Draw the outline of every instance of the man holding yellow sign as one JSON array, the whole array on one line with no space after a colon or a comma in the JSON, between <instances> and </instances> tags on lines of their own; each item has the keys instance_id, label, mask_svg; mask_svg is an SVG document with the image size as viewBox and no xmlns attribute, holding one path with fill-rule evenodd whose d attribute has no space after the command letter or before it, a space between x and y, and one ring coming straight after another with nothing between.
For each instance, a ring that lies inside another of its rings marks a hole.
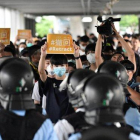
<instances>
[{"instance_id":1,"label":"man holding yellow sign","mask_svg":"<svg viewBox=\"0 0 140 140\"><path fill-rule=\"evenodd\" d=\"M71 35L61 34L48 34L47 37L47 42L48 42L47 46L48 44L47 49L47 53L50 54L74 54L73 41Z\"/></svg>"}]
</instances>

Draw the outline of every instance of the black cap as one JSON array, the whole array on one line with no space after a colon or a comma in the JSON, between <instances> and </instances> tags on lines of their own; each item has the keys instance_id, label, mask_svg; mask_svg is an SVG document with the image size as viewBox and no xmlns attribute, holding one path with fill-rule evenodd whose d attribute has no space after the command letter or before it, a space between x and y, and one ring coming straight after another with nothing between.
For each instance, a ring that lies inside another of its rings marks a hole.
<instances>
[{"instance_id":1,"label":"black cap","mask_svg":"<svg viewBox=\"0 0 140 140\"><path fill-rule=\"evenodd\" d=\"M29 56L32 56L33 55L35 51L39 50L41 47L37 45L32 45L34 46L28 47Z\"/></svg>"},{"instance_id":2,"label":"black cap","mask_svg":"<svg viewBox=\"0 0 140 140\"><path fill-rule=\"evenodd\" d=\"M10 41L10 45L7 45L4 49L4 51L9 52L11 52L14 57L16 53L14 44Z\"/></svg>"},{"instance_id":3,"label":"black cap","mask_svg":"<svg viewBox=\"0 0 140 140\"><path fill-rule=\"evenodd\" d=\"M103 52L107 52L111 51L114 52L114 48L113 47L110 43L106 43L105 48L104 46Z\"/></svg>"},{"instance_id":4,"label":"black cap","mask_svg":"<svg viewBox=\"0 0 140 140\"><path fill-rule=\"evenodd\" d=\"M134 68L134 64L130 61L128 60L124 60L119 62L128 70L132 70L133 72Z\"/></svg>"}]
</instances>

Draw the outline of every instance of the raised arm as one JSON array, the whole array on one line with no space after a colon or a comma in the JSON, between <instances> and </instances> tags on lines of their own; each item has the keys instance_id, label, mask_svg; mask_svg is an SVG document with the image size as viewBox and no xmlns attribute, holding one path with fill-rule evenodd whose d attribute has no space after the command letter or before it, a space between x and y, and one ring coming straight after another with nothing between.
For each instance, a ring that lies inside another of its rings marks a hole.
<instances>
[{"instance_id":1,"label":"raised arm","mask_svg":"<svg viewBox=\"0 0 140 140\"><path fill-rule=\"evenodd\" d=\"M79 59L76 59L75 58L76 64L76 69L82 69L83 67L82 68L82 63L80 57L78 56L80 56L79 51L79 46L76 45L74 41L73 45L74 47L74 57L77 58ZM78 58L78 57L79 57L79 58Z\"/></svg>"},{"instance_id":2,"label":"raised arm","mask_svg":"<svg viewBox=\"0 0 140 140\"><path fill-rule=\"evenodd\" d=\"M100 34L98 36L97 44L96 42L95 55L95 56L96 63L97 69L102 62L103 64L103 60L101 55L102 49L102 38Z\"/></svg>"},{"instance_id":3,"label":"raised arm","mask_svg":"<svg viewBox=\"0 0 140 140\"><path fill-rule=\"evenodd\" d=\"M134 52L125 40L120 36L115 27L113 23L112 26L112 27L116 35L116 36L122 45L125 50L126 50L128 56L128 60L130 60L134 65L134 69L133 73L135 73L136 69L136 63L135 56Z\"/></svg>"},{"instance_id":4,"label":"raised arm","mask_svg":"<svg viewBox=\"0 0 140 140\"><path fill-rule=\"evenodd\" d=\"M38 71L40 76L40 80L41 78L42 82L45 82L47 78L47 76L45 70L45 58L47 54L46 51L47 47L47 43L45 43L41 48L41 55L39 63Z\"/></svg>"}]
</instances>

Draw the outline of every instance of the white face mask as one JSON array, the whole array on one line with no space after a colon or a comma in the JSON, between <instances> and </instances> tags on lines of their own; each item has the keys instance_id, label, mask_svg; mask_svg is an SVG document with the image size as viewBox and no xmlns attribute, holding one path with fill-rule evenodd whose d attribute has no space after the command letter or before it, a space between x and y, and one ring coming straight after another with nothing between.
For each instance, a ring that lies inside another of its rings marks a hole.
<instances>
[{"instance_id":1,"label":"white face mask","mask_svg":"<svg viewBox=\"0 0 140 140\"><path fill-rule=\"evenodd\" d=\"M85 51L86 46L84 46L80 45L81 50Z\"/></svg>"},{"instance_id":2,"label":"white face mask","mask_svg":"<svg viewBox=\"0 0 140 140\"><path fill-rule=\"evenodd\" d=\"M54 75L54 71L52 69L50 64L47 68L47 71L49 75Z\"/></svg>"},{"instance_id":3,"label":"white face mask","mask_svg":"<svg viewBox=\"0 0 140 140\"><path fill-rule=\"evenodd\" d=\"M95 54L94 53L90 53L87 55L87 59L91 65L92 64L95 63Z\"/></svg>"},{"instance_id":4,"label":"white face mask","mask_svg":"<svg viewBox=\"0 0 140 140\"><path fill-rule=\"evenodd\" d=\"M19 53L20 52L25 48L20 47L19 49Z\"/></svg>"}]
</instances>

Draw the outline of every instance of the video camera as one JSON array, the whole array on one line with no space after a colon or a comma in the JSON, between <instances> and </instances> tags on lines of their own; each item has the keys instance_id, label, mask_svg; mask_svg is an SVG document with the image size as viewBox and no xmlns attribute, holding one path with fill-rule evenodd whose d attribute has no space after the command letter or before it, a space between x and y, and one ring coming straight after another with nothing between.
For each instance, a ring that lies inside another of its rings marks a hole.
<instances>
[{"instance_id":1,"label":"video camera","mask_svg":"<svg viewBox=\"0 0 140 140\"><path fill-rule=\"evenodd\" d=\"M104 24L100 26L95 26L97 27L97 31L99 34L108 36L113 34L114 33L112 28L111 23L116 22L121 20L121 18L116 18L110 17L107 19L103 21L101 16L98 16L97 20L100 22L104 23Z\"/></svg>"}]
</instances>

